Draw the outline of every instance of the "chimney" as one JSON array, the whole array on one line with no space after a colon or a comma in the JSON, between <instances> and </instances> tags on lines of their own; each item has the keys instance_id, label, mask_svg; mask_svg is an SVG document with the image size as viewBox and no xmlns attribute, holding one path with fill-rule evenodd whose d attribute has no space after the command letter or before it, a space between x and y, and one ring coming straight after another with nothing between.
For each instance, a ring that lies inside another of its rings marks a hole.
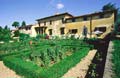
<instances>
[{"instance_id":1,"label":"chimney","mask_svg":"<svg viewBox=\"0 0 120 78\"><path fill-rule=\"evenodd\" d=\"M61 13L56 12L55 15L59 15Z\"/></svg>"}]
</instances>

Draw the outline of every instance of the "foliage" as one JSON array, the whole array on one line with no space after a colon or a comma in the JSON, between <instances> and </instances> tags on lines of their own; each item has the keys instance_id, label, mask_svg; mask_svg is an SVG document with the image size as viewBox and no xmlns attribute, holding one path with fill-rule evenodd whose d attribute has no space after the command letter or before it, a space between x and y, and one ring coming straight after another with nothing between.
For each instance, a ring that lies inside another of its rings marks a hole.
<instances>
[{"instance_id":1,"label":"foliage","mask_svg":"<svg viewBox=\"0 0 120 78\"><path fill-rule=\"evenodd\" d=\"M39 78L39 73L40 75L39 71L41 71L41 68L40 68L35 64L31 62L27 62L19 58L11 57L5 57L3 60L5 65L9 67L9 68L14 70L15 72L16 70L16 73L22 76L25 76L27 78Z\"/></svg>"},{"instance_id":2,"label":"foliage","mask_svg":"<svg viewBox=\"0 0 120 78\"><path fill-rule=\"evenodd\" d=\"M20 33L19 39L21 40L19 41L24 41L29 39L30 37L28 34Z\"/></svg>"},{"instance_id":3,"label":"foliage","mask_svg":"<svg viewBox=\"0 0 120 78\"><path fill-rule=\"evenodd\" d=\"M42 77L40 78L59 78L65 74L63 73L66 73L70 68L74 66L79 62L80 62L81 59L86 55L87 55L87 54L89 50L88 48L85 48L80 51L74 53L73 55L69 56L58 63L57 63L43 72L40 73L42 73Z\"/></svg>"},{"instance_id":4,"label":"foliage","mask_svg":"<svg viewBox=\"0 0 120 78\"><path fill-rule=\"evenodd\" d=\"M33 42L30 46L27 42L28 45L23 44L23 42L21 42L9 44L2 45L0 52L1 51L7 51L4 57L4 53L2 59L4 61L5 65L17 72L19 74L26 77L27 78L60 78L65 73L72 67L76 65L84 56L86 56L89 50L89 45L88 45L81 40L77 40L65 39L63 40L45 40L33 41ZM67 55L67 52L71 52L71 55ZM32 47L32 52L31 50ZM5 47L6 46L8 47ZM16 54L17 53L19 54Z\"/></svg>"},{"instance_id":5,"label":"foliage","mask_svg":"<svg viewBox=\"0 0 120 78\"><path fill-rule=\"evenodd\" d=\"M57 63L52 66L48 68L41 68L39 67L35 64L29 61L27 61L27 62L19 58L14 57L10 56L12 57L5 57L3 60L5 65L12 69L17 73L21 75L26 77L27 78L59 78L65 74L63 73L66 73L70 68L74 66L85 56L86 56L89 50L89 48L85 48L79 51L74 53L73 55L69 56L58 63Z\"/></svg>"},{"instance_id":6,"label":"foliage","mask_svg":"<svg viewBox=\"0 0 120 78\"><path fill-rule=\"evenodd\" d=\"M113 32L117 33L120 32L120 13L118 13L117 18L115 24L115 31Z\"/></svg>"},{"instance_id":7,"label":"foliage","mask_svg":"<svg viewBox=\"0 0 120 78\"><path fill-rule=\"evenodd\" d=\"M8 26L6 25L4 29L9 30Z\"/></svg>"},{"instance_id":8,"label":"foliage","mask_svg":"<svg viewBox=\"0 0 120 78\"><path fill-rule=\"evenodd\" d=\"M6 56L19 54L20 53L25 53L26 51L30 52L30 50L29 46L25 46L24 44L17 42L13 43L5 43L1 45L0 46L0 59L1 59Z\"/></svg>"},{"instance_id":9,"label":"foliage","mask_svg":"<svg viewBox=\"0 0 120 78\"><path fill-rule=\"evenodd\" d=\"M105 5L104 5L102 9L102 11L106 11L113 10L117 10L116 6L114 5L116 4L109 3Z\"/></svg>"},{"instance_id":10,"label":"foliage","mask_svg":"<svg viewBox=\"0 0 120 78\"><path fill-rule=\"evenodd\" d=\"M42 45L40 50L40 48L36 49L35 50L31 55L33 61L34 60L36 63L36 60L40 60L42 62L38 64L40 65L38 66L43 66L47 67L51 65L50 63L53 62L60 62L58 61L64 58L64 53L65 53L64 49L63 49L59 46L53 46L55 47L51 46L53 47L48 46L44 46L43 48Z\"/></svg>"},{"instance_id":11,"label":"foliage","mask_svg":"<svg viewBox=\"0 0 120 78\"><path fill-rule=\"evenodd\" d=\"M116 40L112 41L114 42L114 47L113 58L112 56L114 65L114 69L116 76L116 78L120 78L120 40Z\"/></svg>"},{"instance_id":12,"label":"foliage","mask_svg":"<svg viewBox=\"0 0 120 78\"><path fill-rule=\"evenodd\" d=\"M16 30L14 33L14 37L18 37L20 34L19 30Z\"/></svg>"},{"instance_id":13,"label":"foliage","mask_svg":"<svg viewBox=\"0 0 120 78\"><path fill-rule=\"evenodd\" d=\"M5 28L0 27L0 41L9 41L11 38L11 34L9 28L5 27Z\"/></svg>"},{"instance_id":14,"label":"foliage","mask_svg":"<svg viewBox=\"0 0 120 78\"><path fill-rule=\"evenodd\" d=\"M19 22L15 21L16 22L13 22L12 26L16 28L20 26Z\"/></svg>"},{"instance_id":15,"label":"foliage","mask_svg":"<svg viewBox=\"0 0 120 78\"><path fill-rule=\"evenodd\" d=\"M26 26L26 23L27 22L23 21L21 26Z\"/></svg>"},{"instance_id":16,"label":"foliage","mask_svg":"<svg viewBox=\"0 0 120 78\"><path fill-rule=\"evenodd\" d=\"M36 36L36 40L45 39L47 35L48 34L39 34Z\"/></svg>"}]
</instances>

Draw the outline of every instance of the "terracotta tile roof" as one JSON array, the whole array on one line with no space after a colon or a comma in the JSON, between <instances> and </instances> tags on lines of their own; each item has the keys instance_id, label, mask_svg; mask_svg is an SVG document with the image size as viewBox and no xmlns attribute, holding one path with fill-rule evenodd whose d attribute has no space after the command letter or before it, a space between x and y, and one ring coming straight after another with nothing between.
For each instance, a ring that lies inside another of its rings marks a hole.
<instances>
[{"instance_id":1,"label":"terracotta tile roof","mask_svg":"<svg viewBox=\"0 0 120 78\"><path fill-rule=\"evenodd\" d=\"M68 15L72 17L74 16L70 14L66 12L66 13L57 14L52 16L44 17L46 18L37 19L36 21L47 19L54 17L65 15Z\"/></svg>"}]
</instances>

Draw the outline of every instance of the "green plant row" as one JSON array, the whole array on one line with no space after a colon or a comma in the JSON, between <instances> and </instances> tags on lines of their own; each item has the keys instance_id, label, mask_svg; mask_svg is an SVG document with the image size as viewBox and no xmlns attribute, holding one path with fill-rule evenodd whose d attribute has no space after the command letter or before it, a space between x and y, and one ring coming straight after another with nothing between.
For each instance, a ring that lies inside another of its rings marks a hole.
<instances>
[{"instance_id":1,"label":"green plant row","mask_svg":"<svg viewBox=\"0 0 120 78\"><path fill-rule=\"evenodd\" d=\"M1 60L5 57L9 56L14 55L22 54L26 52L29 52L29 50L25 50L27 51L19 52L14 52L5 54L1 54L0 56L0 60Z\"/></svg>"},{"instance_id":2,"label":"green plant row","mask_svg":"<svg viewBox=\"0 0 120 78\"><path fill-rule=\"evenodd\" d=\"M32 62L28 61L25 61L20 58L15 57L11 56L10 56L3 58L4 64L15 71L16 73L20 75L25 77L26 78L59 78L65 74L70 68L74 66L79 62L80 62L81 59L86 56L89 50L89 48L84 48L79 51L74 53L73 55L69 56L66 58L57 63L50 67L46 68L41 68L37 66L37 65Z\"/></svg>"},{"instance_id":3,"label":"green plant row","mask_svg":"<svg viewBox=\"0 0 120 78\"><path fill-rule=\"evenodd\" d=\"M120 40L114 40L114 46L113 59L114 66L114 70L116 74L116 78L120 78Z\"/></svg>"},{"instance_id":4,"label":"green plant row","mask_svg":"<svg viewBox=\"0 0 120 78\"><path fill-rule=\"evenodd\" d=\"M27 62L19 58L14 57L10 56L7 57L6 56L3 60L5 65L9 67L9 68L13 70L18 74L25 77L26 78L39 78L39 71L42 69L35 64L31 62Z\"/></svg>"}]
</instances>

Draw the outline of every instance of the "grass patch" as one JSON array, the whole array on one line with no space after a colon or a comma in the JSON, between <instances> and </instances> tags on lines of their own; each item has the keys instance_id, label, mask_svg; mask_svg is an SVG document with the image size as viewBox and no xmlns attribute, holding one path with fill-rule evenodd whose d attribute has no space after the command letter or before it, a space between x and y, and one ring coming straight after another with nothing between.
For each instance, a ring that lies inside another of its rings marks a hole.
<instances>
[{"instance_id":1,"label":"grass patch","mask_svg":"<svg viewBox=\"0 0 120 78\"><path fill-rule=\"evenodd\" d=\"M114 65L114 69L116 76L116 78L120 78L120 40L114 40L113 43L114 41L114 46L113 59L112 57Z\"/></svg>"}]
</instances>

